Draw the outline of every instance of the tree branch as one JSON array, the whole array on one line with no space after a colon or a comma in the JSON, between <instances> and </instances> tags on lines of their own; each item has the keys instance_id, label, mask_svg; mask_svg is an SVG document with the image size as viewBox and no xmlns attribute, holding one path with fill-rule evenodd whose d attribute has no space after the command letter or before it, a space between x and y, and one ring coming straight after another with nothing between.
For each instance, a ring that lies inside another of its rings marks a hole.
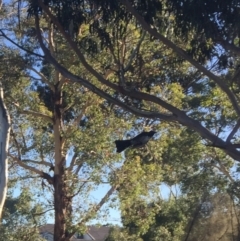
<instances>
[{"instance_id":1,"label":"tree branch","mask_svg":"<svg viewBox=\"0 0 240 241\"><path fill-rule=\"evenodd\" d=\"M25 169L33 172L37 174L41 177L47 180L49 184L53 184L53 180L51 176L48 174L33 167L29 166L28 165L24 163L16 157L10 154L9 155L17 164Z\"/></svg>"},{"instance_id":2,"label":"tree branch","mask_svg":"<svg viewBox=\"0 0 240 241\"><path fill-rule=\"evenodd\" d=\"M28 53L32 55L34 55L41 58L44 58L44 56L33 52L27 49L26 49L12 40L11 38L7 37L7 36L0 28L0 32L4 38L5 38L10 42L19 48Z\"/></svg>"},{"instance_id":3,"label":"tree branch","mask_svg":"<svg viewBox=\"0 0 240 241\"><path fill-rule=\"evenodd\" d=\"M127 0L120 0L121 3L126 7L127 11L134 15L137 20L145 30L149 32L150 34L158 39L166 45L166 46L170 48L180 56L187 60L190 63L195 67L202 72L211 79L214 80L217 84L228 97L232 104L232 105L239 117L240 115L240 108L238 104L237 100L234 94L228 87L222 79L215 75L188 55L185 51L177 46L172 42L159 33L154 29L149 26L145 21L143 17L132 7L131 3Z\"/></svg>"},{"instance_id":4,"label":"tree branch","mask_svg":"<svg viewBox=\"0 0 240 241\"><path fill-rule=\"evenodd\" d=\"M232 139L240 127L240 120L239 118L235 126L232 130L228 136L226 140L226 144L230 144L231 139Z\"/></svg>"},{"instance_id":5,"label":"tree branch","mask_svg":"<svg viewBox=\"0 0 240 241\"><path fill-rule=\"evenodd\" d=\"M53 91L54 87L49 81L46 77L45 75L38 71L36 69L31 66L27 66L28 69L31 70L39 76L40 76L42 81L47 84L50 88L51 89L52 89Z\"/></svg>"},{"instance_id":6,"label":"tree branch","mask_svg":"<svg viewBox=\"0 0 240 241\"><path fill-rule=\"evenodd\" d=\"M127 90L122 87L110 82L102 77L103 76L93 69L86 61L84 57L70 37L64 30L61 25L46 6L42 2L41 0L38 0L40 5L59 29L66 40L76 53L86 69L97 78L100 83L107 86L116 91L133 98L150 101L159 105L173 113L173 115L141 110L137 109L122 102L114 98L88 81L78 76L74 75L56 61L51 55L49 51L45 46L42 40L39 25L39 18L37 14L35 17L36 31L39 42L47 60L54 65L56 69L58 69L60 73L73 82L76 82L81 84L90 90L94 93L126 110L130 111L133 115L154 119L160 119L168 121L176 121L190 128L200 134L204 138L211 141L216 146L222 149L224 149L227 154L236 160L240 161L240 152L232 146L226 146L226 143L221 139L202 126L200 122L187 116L186 113L157 97L146 93L133 90ZM188 61L192 62L200 70L221 84L225 85L220 79L188 56L184 51L149 27L142 18L130 5L130 10L134 10L134 15L137 15L143 22L144 28L152 34L152 30L155 36L156 36L166 44L182 56L187 58ZM230 100L235 103L235 107L240 116L240 108L238 111L238 105L233 94L228 92ZM125 2L129 3L124 0L120 1Z\"/></svg>"},{"instance_id":7,"label":"tree branch","mask_svg":"<svg viewBox=\"0 0 240 241\"><path fill-rule=\"evenodd\" d=\"M124 109L129 111L134 114L138 116L150 118L159 118L163 120L174 121L177 119L172 115L164 114L158 112L154 112L139 110L120 101L114 98L86 80L80 77L75 75L70 72L65 68L58 63L51 55L49 51L45 46L42 40L40 31L39 30L39 19L37 15L35 18L36 22L37 34L41 47L45 55L45 58L52 64L53 64L58 71L67 78L71 80L73 82L79 83L81 84L90 90L94 93L107 100L114 104L118 105ZM114 89L118 88L118 86L114 84L110 84L114 87ZM102 76L101 79L105 79ZM107 82L109 81L104 80Z\"/></svg>"},{"instance_id":8,"label":"tree branch","mask_svg":"<svg viewBox=\"0 0 240 241\"><path fill-rule=\"evenodd\" d=\"M52 123L53 123L53 119L49 116L42 113L37 112L28 110L24 110L19 112L22 114L26 114L31 115L33 116L42 118Z\"/></svg>"},{"instance_id":9,"label":"tree branch","mask_svg":"<svg viewBox=\"0 0 240 241\"><path fill-rule=\"evenodd\" d=\"M81 161L78 165L75 171L74 170L75 175L79 175L78 174L82 167L84 163L84 161Z\"/></svg>"},{"instance_id":10,"label":"tree branch","mask_svg":"<svg viewBox=\"0 0 240 241\"><path fill-rule=\"evenodd\" d=\"M141 92L137 91L132 91L126 90L120 86L117 85L107 80L100 74L89 65L86 60L84 56L78 48L76 44L64 30L61 25L56 18L51 12L48 8L48 7L43 4L41 0L38 0L40 5L47 14L58 28L61 33L72 48L75 51L83 65L88 71L92 74L103 84L109 87L114 90L127 95L134 98L148 100L146 101L151 101L160 105L164 108L168 110L176 115L181 112L180 110L164 101L159 98L146 93ZM57 62L49 52L48 57L50 55L52 59L51 61L52 63L54 59L55 65L54 63L55 67ZM42 39L39 38L39 41L42 42L41 47L47 50L43 43ZM47 55L45 51L44 50L45 55ZM39 36L39 31L37 31ZM38 19L38 16L35 17ZM37 26L38 28L39 30L39 26Z\"/></svg>"},{"instance_id":11,"label":"tree branch","mask_svg":"<svg viewBox=\"0 0 240 241\"><path fill-rule=\"evenodd\" d=\"M142 35L136 47L134 48L136 49L133 49L132 53L126 66L124 69L124 71L127 71L132 63L134 58L138 52L143 41L146 35L146 31L143 31Z\"/></svg>"},{"instance_id":12,"label":"tree branch","mask_svg":"<svg viewBox=\"0 0 240 241\"><path fill-rule=\"evenodd\" d=\"M20 161L23 161L21 162L31 163L35 164L42 165L49 167L52 167L52 164L48 162L44 161L36 161L28 159L24 159Z\"/></svg>"},{"instance_id":13,"label":"tree branch","mask_svg":"<svg viewBox=\"0 0 240 241\"><path fill-rule=\"evenodd\" d=\"M50 52L53 57L56 57L54 56L55 50L54 40L53 33L53 25L50 21L48 24L48 27L49 30L48 39Z\"/></svg>"},{"instance_id":14,"label":"tree branch","mask_svg":"<svg viewBox=\"0 0 240 241\"><path fill-rule=\"evenodd\" d=\"M221 39L216 39L217 44L218 43L228 50L229 50L236 54L240 55L240 48L236 46L233 44L232 44L225 40Z\"/></svg>"},{"instance_id":15,"label":"tree branch","mask_svg":"<svg viewBox=\"0 0 240 241\"><path fill-rule=\"evenodd\" d=\"M87 215L83 218L81 222L80 222L75 226L79 226L83 224L84 223L85 223L95 215L106 202L110 196L111 196L118 186L112 186L105 195L99 203L89 211ZM74 232L69 235L71 236L75 234L76 233Z\"/></svg>"},{"instance_id":16,"label":"tree branch","mask_svg":"<svg viewBox=\"0 0 240 241\"><path fill-rule=\"evenodd\" d=\"M70 171L72 171L76 161L77 156L78 158L78 154L76 151L72 157L69 167L67 169Z\"/></svg>"}]
</instances>

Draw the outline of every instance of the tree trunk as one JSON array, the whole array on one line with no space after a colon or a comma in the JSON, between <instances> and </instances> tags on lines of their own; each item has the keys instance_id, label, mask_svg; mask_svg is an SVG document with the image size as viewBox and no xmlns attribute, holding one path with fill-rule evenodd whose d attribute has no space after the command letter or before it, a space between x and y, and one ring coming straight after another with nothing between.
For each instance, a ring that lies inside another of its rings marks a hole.
<instances>
[{"instance_id":1,"label":"tree trunk","mask_svg":"<svg viewBox=\"0 0 240 241\"><path fill-rule=\"evenodd\" d=\"M54 236L54 241L66 241L66 205L66 201L64 189L64 182L63 173L61 173L59 174L54 176L54 201L55 217Z\"/></svg>"},{"instance_id":2,"label":"tree trunk","mask_svg":"<svg viewBox=\"0 0 240 241\"><path fill-rule=\"evenodd\" d=\"M6 197L7 190L8 170L8 166L7 157L9 140L10 126L10 118L9 116L3 100L3 90L0 86L0 218L1 218L3 207Z\"/></svg>"},{"instance_id":3,"label":"tree trunk","mask_svg":"<svg viewBox=\"0 0 240 241\"><path fill-rule=\"evenodd\" d=\"M59 89L58 84L56 84L54 94L54 123L53 127L54 133L55 155L54 181L53 186L54 184L54 204L55 216L54 237L54 241L69 241L70 239L67 230L67 221L70 217L72 213L69 213L71 203L67 198L68 193L67 192L67 187L65 181L66 176L65 169L65 164L66 162L64 150L64 140L62 136L62 127L63 125L61 109L62 101L62 96L61 89ZM56 78L58 78L58 74L56 72Z\"/></svg>"}]
</instances>

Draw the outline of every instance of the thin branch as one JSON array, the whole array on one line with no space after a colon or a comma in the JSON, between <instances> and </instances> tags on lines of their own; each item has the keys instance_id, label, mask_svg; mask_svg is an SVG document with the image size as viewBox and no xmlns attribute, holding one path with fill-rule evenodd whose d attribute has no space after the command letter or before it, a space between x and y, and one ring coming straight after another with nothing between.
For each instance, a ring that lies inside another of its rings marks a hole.
<instances>
[{"instance_id":1,"label":"thin branch","mask_svg":"<svg viewBox=\"0 0 240 241\"><path fill-rule=\"evenodd\" d=\"M37 112L28 110L24 110L19 112L22 114L25 114L34 116L35 117L39 117L44 119L52 123L53 123L53 119L49 116L42 113Z\"/></svg>"},{"instance_id":2,"label":"thin branch","mask_svg":"<svg viewBox=\"0 0 240 241\"><path fill-rule=\"evenodd\" d=\"M21 162L31 163L35 164L42 165L50 167L52 167L52 164L48 162L44 161L36 161L28 159L24 159L20 161L23 161Z\"/></svg>"},{"instance_id":3,"label":"thin branch","mask_svg":"<svg viewBox=\"0 0 240 241\"><path fill-rule=\"evenodd\" d=\"M78 154L76 151L72 157L70 164L68 168L68 170L72 171L73 168L76 162L77 156L78 158Z\"/></svg>"},{"instance_id":4,"label":"thin branch","mask_svg":"<svg viewBox=\"0 0 240 241\"><path fill-rule=\"evenodd\" d=\"M33 172L37 174L41 177L47 180L49 184L53 184L53 180L51 176L48 174L35 168L28 165L23 162L18 158L10 154L9 155L17 164L25 169Z\"/></svg>"},{"instance_id":5,"label":"thin branch","mask_svg":"<svg viewBox=\"0 0 240 241\"><path fill-rule=\"evenodd\" d=\"M48 85L53 91L54 87L49 81L46 77L45 75L38 71L34 68L31 66L27 66L28 69L31 70L39 76L40 76L42 81Z\"/></svg>"},{"instance_id":6,"label":"thin branch","mask_svg":"<svg viewBox=\"0 0 240 241\"><path fill-rule=\"evenodd\" d=\"M80 182L84 182L83 183L73 195L67 197L71 199L78 195L82 189L86 184L90 182L89 180L88 182L88 179L92 178L90 177L86 180L82 181L80 179Z\"/></svg>"},{"instance_id":7,"label":"thin branch","mask_svg":"<svg viewBox=\"0 0 240 241\"><path fill-rule=\"evenodd\" d=\"M10 42L19 48L28 53L32 55L34 55L41 58L44 58L44 56L33 52L27 49L26 49L12 40L11 38L7 37L7 36L1 29L0 32L4 38L5 38Z\"/></svg>"},{"instance_id":8,"label":"thin branch","mask_svg":"<svg viewBox=\"0 0 240 241\"><path fill-rule=\"evenodd\" d=\"M218 43L228 50L229 50L236 54L240 55L240 48L236 46L233 44L229 43L229 42L222 39L221 40L217 39L216 40L217 44Z\"/></svg>"},{"instance_id":9,"label":"thin branch","mask_svg":"<svg viewBox=\"0 0 240 241\"><path fill-rule=\"evenodd\" d=\"M83 224L84 223L85 223L94 216L107 201L109 198L117 188L119 186L112 186L105 195L99 203L94 207L90 210L89 211L87 215L83 218L81 222L80 222L75 226L79 226ZM70 236L74 235L75 232L74 232L70 234Z\"/></svg>"},{"instance_id":10,"label":"thin branch","mask_svg":"<svg viewBox=\"0 0 240 241\"><path fill-rule=\"evenodd\" d=\"M52 56L55 57L54 55L55 51L54 41L53 32L53 25L51 21L49 21L48 27L49 31L48 38L49 36L48 40L49 38L49 48Z\"/></svg>"},{"instance_id":11,"label":"thin branch","mask_svg":"<svg viewBox=\"0 0 240 241\"><path fill-rule=\"evenodd\" d=\"M87 102L82 109L80 114L74 118L74 120L72 126L70 125L67 129L66 131L67 135L71 135L71 134L74 130L75 128L73 127L78 127L79 124L81 120L85 114L87 109L90 105L90 102ZM93 104L92 102L91 104Z\"/></svg>"},{"instance_id":12,"label":"thin branch","mask_svg":"<svg viewBox=\"0 0 240 241\"><path fill-rule=\"evenodd\" d=\"M219 166L213 164L212 166L213 166L223 173L226 177L228 177L231 182L234 183L235 183L235 181L225 167L220 160L216 151L217 150L214 150L214 154L215 154L212 158L216 160L218 162Z\"/></svg>"},{"instance_id":13,"label":"thin branch","mask_svg":"<svg viewBox=\"0 0 240 241\"><path fill-rule=\"evenodd\" d=\"M74 175L78 175L78 174L82 167L84 163L84 161L81 161L80 165L79 163L78 165L74 173L76 174Z\"/></svg>"},{"instance_id":14,"label":"thin branch","mask_svg":"<svg viewBox=\"0 0 240 241\"><path fill-rule=\"evenodd\" d=\"M27 146L25 138L22 127L20 124L19 129L21 131L19 131L21 135L22 141L22 145L24 149L28 147Z\"/></svg>"},{"instance_id":15,"label":"thin branch","mask_svg":"<svg viewBox=\"0 0 240 241\"><path fill-rule=\"evenodd\" d=\"M207 192L204 192L201 198L200 202L201 203L197 205L195 210L192 216L192 218L188 226L189 226L186 237L185 237L184 241L187 241L189 237L191 232L194 225L197 220L197 218L201 210L203 202L205 201L208 194Z\"/></svg>"},{"instance_id":16,"label":"thin branch","mask_svg":"<svg viewBox=\"0 0 240 241\"><path fill-rule=\"evenodd\" d=\"M227 177L228 177L231 182L234 183L235 182L231 175L230 174L226 169L224 165L222 165L220 161L218 161L219 165L220 166L212 164L212 166L216 168L220 171Z\"/></svg>"},{"instance_id":17,"label":"thin branch","mask_svg":"<svg viewBox=\"0 0 240 241\"><path fill-rule=\"evenodd\" d=\"M37 145L38 144L34 143L28 147L26 146L24 147L24 151L27 152L28 152L37 146Z\"/></svg>"},{"instance_id":18,"label":"thin branch","mask_svg":"<svg viewBox=\"0 0 240 241\"><path fill-rule=\"evenodd\" d=\"M226 140L226 144L230 144L231 139L232 139L240 127L240 120L239 118L235 126L232 130L228 136Z\"/></svg>"},{"instance_id":19,"label":"thin branch","mask_svg":"<svg viewBox=\"0 0 240 241\"><path fill-rule=\"evenodd\" d=\"M11 134L15 143L17 150L18 158L21 159L21 152L19 144L16 138L15 132L14 134L12 127L11 129Z\"/></svg>"},{"instance_id":20,"label":"thin branch","mask_svg":"<svg viewBox=\"0 0 240 241\"><path fill-rule=\"evenodd\" d=\"M33 216L40 216L50 211L53 211L55 209L53 208L49 209L48 209L42 212L38 213L32 213Z\"/></svg>"},{"instance_id":21,"label":"thin branch","mask_svg":"<svg viewBox=\"0 0 240 241\"><path fill-rule=\"evenodd\" d=\"M132 63L134 58L138 52L143 41L146 35L146 31L143 31L142 35L136 47L134 48L136 49L133 49L132 53L126 66L124 69L125 72L128 70Z\"/></svg>"},{"instance_id":22,"label":"thin branch","mask_svg":"<svg viewBox=\"0 0 240 241\"><path fill-rule=\"evenodd\" d=\"M64 78L66 77L62 75L59 82L58 87L59 91L66 82L67 84L68 79L67 81L67 78Z\"/></svg>"}]
</instances>

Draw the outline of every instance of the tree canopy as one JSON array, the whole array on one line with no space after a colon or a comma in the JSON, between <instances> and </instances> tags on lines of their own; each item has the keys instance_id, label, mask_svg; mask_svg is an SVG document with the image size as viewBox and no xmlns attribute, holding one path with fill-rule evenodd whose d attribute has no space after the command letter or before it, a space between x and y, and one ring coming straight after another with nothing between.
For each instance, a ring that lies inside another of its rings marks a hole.
<instances>
[{"instance_id":1,"label":"tree canopy","mask_svg":"<svg viewBox=\"0 0 240 241\"><path fill-rule=\"evenodd\" d=\"M237 180L240 160L239 139L240 116L239 85L239 1L197 1L143 0L139 1L123 0L118 1L104 0L99 1L32 0L6 3L1 8L1 60L0 75L7 108L11 117L11 133L8 153L10 178L17 179L26 188L26 179L33 179L32 188L41 199L43 210L53 210L55 226L54 241L68 241L77 232L84 232L87 223L99 214L107 204L113 207L118 199L125 230L120 235L127 235L130 240L153 240L160 237L169 240L190 240L199 235L197 227L202 230L215 220L212 212L210 216L204 215L202 207L208 203L213 203L220 198L227 200L227 207L236 208L239 201L239 184ZM114 150L114 140L132 137L142 131L157 130L157 135L143 149L130 149L120 156ZM103 184L110 188L97 202L91 198L91 191ZM169 187L170 199L161 198L159 188L162 184ZM234 216L233 235L237 238L237 220ZM180 196L173 192L173 188L180 191ZM227 224L218 224L223 231ZM218 212L219 217L225 214Z\"/></svg>"}]
</instances>

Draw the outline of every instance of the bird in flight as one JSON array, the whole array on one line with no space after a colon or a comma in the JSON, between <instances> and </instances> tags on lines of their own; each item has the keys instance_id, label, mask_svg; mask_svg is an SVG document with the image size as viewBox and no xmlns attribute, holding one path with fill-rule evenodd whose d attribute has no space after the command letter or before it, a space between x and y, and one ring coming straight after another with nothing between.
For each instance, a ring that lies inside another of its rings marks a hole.
<instances>
[{"instance_id":1,"label":"bird in flight","mask_svg":"<svg viewBox=\"0 0 240 241\"><path fill-rule=\"evenodd\" d=\"M117 150L118 154L119 153L123 151L127 148L129 147L136 148L144 146L153 136L156 132L155 131L152 131L148 132L143 132L138 135L135 137L129 140L116 140L115 142Z\"/></svg>"}]
</instances>

